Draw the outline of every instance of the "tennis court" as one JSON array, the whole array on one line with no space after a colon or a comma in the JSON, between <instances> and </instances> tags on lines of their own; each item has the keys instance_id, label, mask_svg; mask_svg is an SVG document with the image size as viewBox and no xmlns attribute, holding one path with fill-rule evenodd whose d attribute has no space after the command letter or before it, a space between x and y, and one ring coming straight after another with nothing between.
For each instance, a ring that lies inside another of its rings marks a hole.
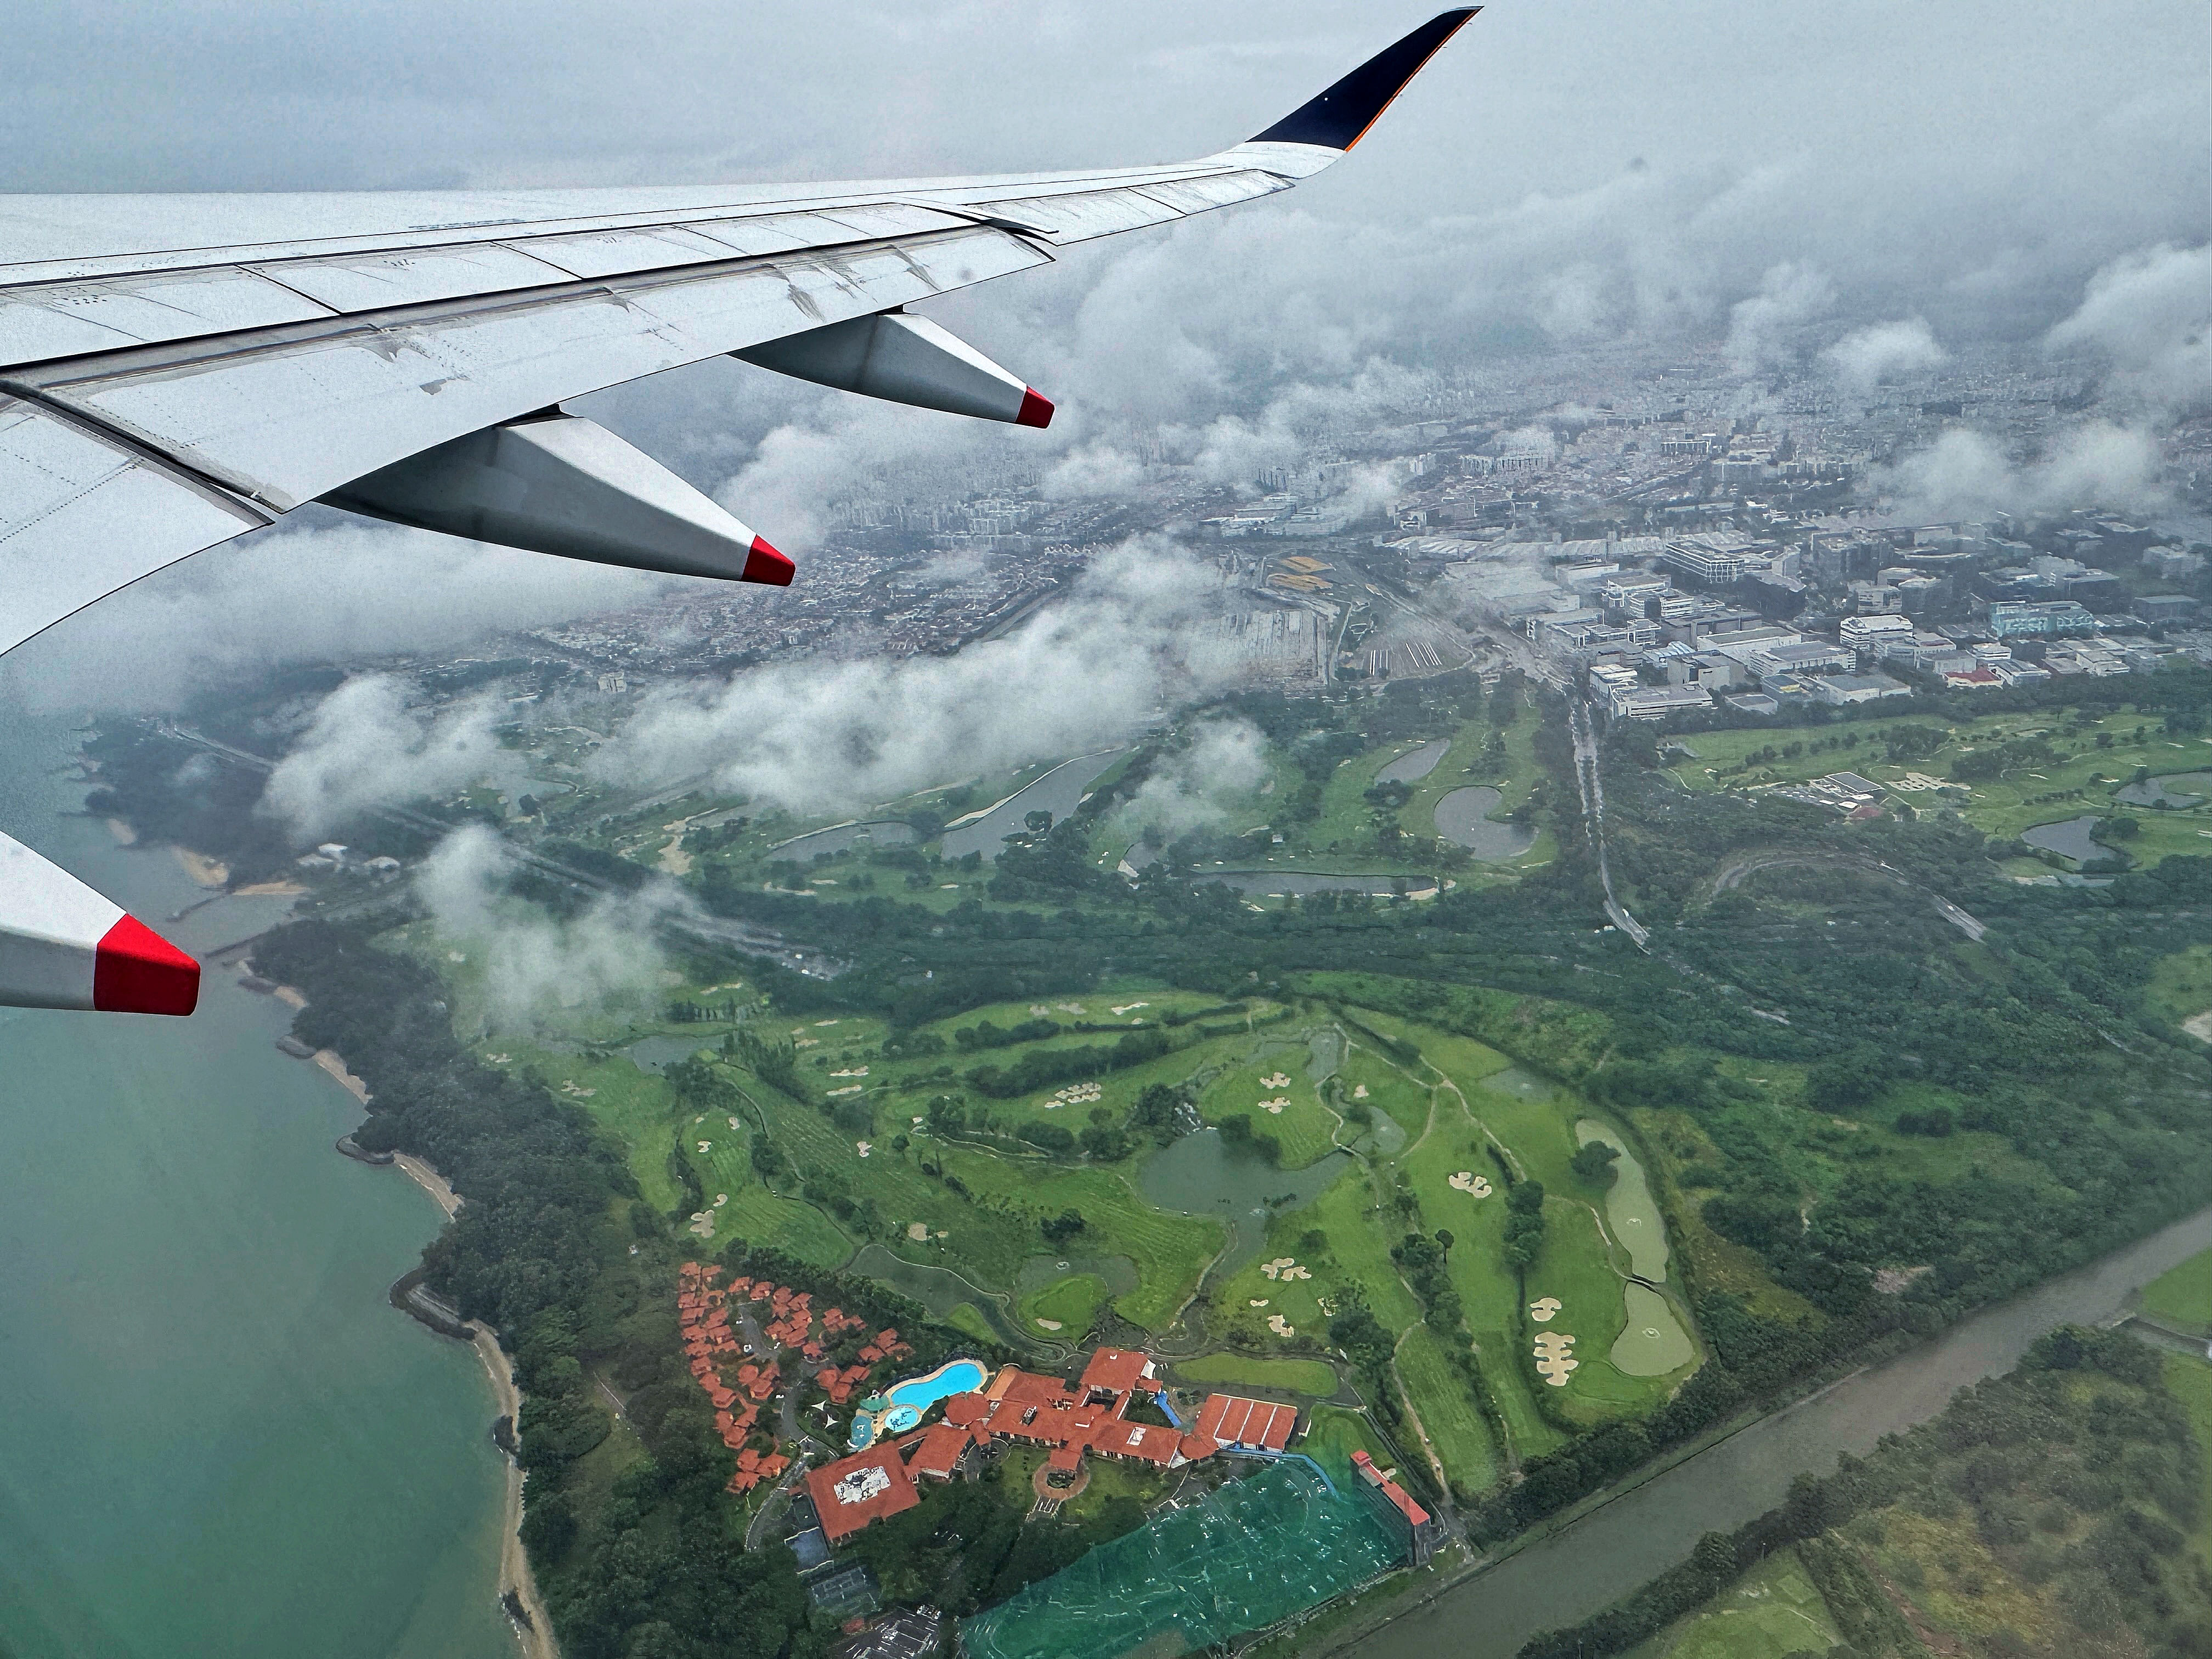
<instances>
[{"instance_id":1,"label":"tennis court","mask_svg":"<svg viewBox=\"0 0 2212 1659\"><path fill-rule=\"evenodd\" d=\"M1319 1475L1293 1461L1270 1464L1087 1554L1065 1570L963 1623L961 1634L969 1659L1115 1659L1143 1645L1148 1659L1163 1659L1261 1627L1354 1588L1403 1562L1405 1542L1355 1493L1332 1494Z\"/></svg>"}]
</instances>

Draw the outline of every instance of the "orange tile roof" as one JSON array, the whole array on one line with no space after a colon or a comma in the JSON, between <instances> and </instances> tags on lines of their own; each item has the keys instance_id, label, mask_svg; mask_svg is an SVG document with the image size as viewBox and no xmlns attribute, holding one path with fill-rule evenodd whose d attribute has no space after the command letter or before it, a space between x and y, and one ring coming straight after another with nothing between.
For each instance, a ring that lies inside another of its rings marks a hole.
<instances>
[{"instance_id":1,"label":"orange tile roof","mask_svg":"<svg viewBox=\"0 0 2212 1659\"><path fill-rule=\"evenodd\" d=\"M894 1449L874 1449L809 1470L805 1479L825 1535L834 1543L856 1533L872 1522L913 1508L921 1498L903 1462Z\"/></svg>"},{"instance_id":2,"label":"orange tile roof","mask_svg":"<svg viewBox=\"0 0 2212 1659\"><path fill-rule=\"evenodd\" d=\"M1217 1393L1207 1397L1194 1425L1195 1431L1221 1443L1281 1451L1296 1424L1297 1413L1293 1407Z\"/></svg>"}]
</instances>

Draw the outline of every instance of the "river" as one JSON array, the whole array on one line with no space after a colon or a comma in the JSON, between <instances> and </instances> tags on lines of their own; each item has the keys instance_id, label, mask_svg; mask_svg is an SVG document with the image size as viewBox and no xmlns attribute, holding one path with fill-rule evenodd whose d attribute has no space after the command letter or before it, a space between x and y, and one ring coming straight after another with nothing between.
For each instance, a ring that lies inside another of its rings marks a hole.
<instances>
[{"instance_id":1,"label":"river","mask_svg":"<svg viewBox=\"0 0 2212 1659\"><path fill-rule=\"evenodd\" d=\"M1356 1645L1361 1659L1509 1659L1530 1636L1589 1617L1684 1558L1705 1530L1730 1530L1781 1502L1795 1474L1831 1472L1839 1454L1866 1455L1882 1435L1904 1430L1938 1413L1958 1389L2012 1368L2038 1335L2060 1323L2098 1323L2119 1312L2130 1293L2212 1243L2212 1210L2208 1208L2091 1266L2055 1279L1965 1321L1941 1338L1747 1427L1396 1619Z\"/></svg>"},{"instance_id":2,"label":"river","mask_svg":"<svg viewBox=\"0 0 2212 1659\"><path fill-rule=\"evenodd\" d=\"M0 1010L0 1643L22 1659L143 1659L191 1652L251 1659L509 1659L517 1646L495 1602L506 1462L487 1438L494 1399L475 1352L390 1309L384 1294L441 1224L434 1200L398 1170L348 1161L331 1148L361 1114L329 1077L273 1049L290 1011L210 969L191 1020ZM0 745L0 828L63 862L191 950L211 949L274 921L283 901L222 899L172 925L165 919L203 897L166 849L122 849L98 821L59 816L82 804L82 786L55 771L73 749L67 725L7 709Z\"/></svg>"}]
</instances>

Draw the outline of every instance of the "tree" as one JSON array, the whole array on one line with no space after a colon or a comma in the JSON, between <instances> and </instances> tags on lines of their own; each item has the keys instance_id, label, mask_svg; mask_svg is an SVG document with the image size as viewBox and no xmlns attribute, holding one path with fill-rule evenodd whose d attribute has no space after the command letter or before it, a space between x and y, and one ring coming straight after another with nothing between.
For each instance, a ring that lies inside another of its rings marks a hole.
<instances>
[{"instance_id":1,"label":"tree","mask_svg":"<svg viewBox=\"0 0 2212 1659\"><path fill-rule=\"evenodd\" d=\"M1087 1224L1080 1213L1072 1208L1066 1208L1056 1216L1046 1218L1040 1224L1042 1234L1050 1243L1058 1247L1064 1247L1068 1240L1085 1231Z\"/></svg>"},{"instance_id":2,"label":"tree","mask_svg":"<svg viewBox=\"0 0 2212 1659\"><path fill-rule=\"evenodd\" d=\"M1571 1168L1578 1178L1602 1188L1609 1188L1618 1181L1619 1171L1614 1166L1621 1154L1619 1150L1602 1141L1594 1140L1581 1146L1571 1158Z\"/></svg>"}]
</instances>

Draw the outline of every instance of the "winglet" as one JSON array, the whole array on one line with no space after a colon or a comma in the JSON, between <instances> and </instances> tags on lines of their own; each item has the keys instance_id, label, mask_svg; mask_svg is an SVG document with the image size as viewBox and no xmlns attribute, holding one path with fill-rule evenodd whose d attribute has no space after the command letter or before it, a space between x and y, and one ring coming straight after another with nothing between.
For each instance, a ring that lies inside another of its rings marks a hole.
<instances>
[{"instance_id":1,"label":"winglet","mask_svg":"<svg viewBox=\"0 0 2212 1659\"><path fill-rule=\"evenodd\" d=\"M1349 152L1427 61L1481 8L1473 7L1443 12L1349 73L1320 94L1248 142L1312 145L1343 152Z\"/></svg>"}]
</instances>

